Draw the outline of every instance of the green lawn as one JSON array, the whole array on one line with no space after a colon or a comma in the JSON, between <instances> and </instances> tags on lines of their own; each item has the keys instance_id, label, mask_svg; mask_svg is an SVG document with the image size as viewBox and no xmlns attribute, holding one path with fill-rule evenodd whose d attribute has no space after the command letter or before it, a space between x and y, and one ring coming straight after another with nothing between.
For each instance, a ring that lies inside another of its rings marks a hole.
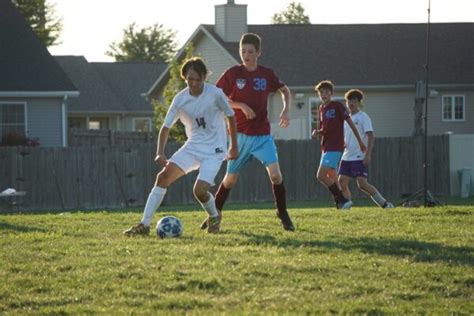
<instances>
[{"instance_id":1,"label":"green lawn","mask_svg":"<svg viewBox=\"0 0 474 316\"><path fill-rule=\"evenodd\" d=\"M198 229L205 212L195 207L162 207L155 217L155 222L163 215L175 215L184 222L184 235L178 239L159 240L153 233L148 237L128 238L122 236L123 230L140 219L142 210L32 214L0 214L0 314L161 314L243 314L260 315L349 313L368 314L474 314L474 207L470 205L455 205L433 208L398 208L387 211L370 206L356 207L346 212L307 203L290 204L290 210L297 228L296 232L286 232L281 228L270 203L251 206L231 205L224 214L222 232L217 235L209 235Z\"/></svg>"}]
</instances>

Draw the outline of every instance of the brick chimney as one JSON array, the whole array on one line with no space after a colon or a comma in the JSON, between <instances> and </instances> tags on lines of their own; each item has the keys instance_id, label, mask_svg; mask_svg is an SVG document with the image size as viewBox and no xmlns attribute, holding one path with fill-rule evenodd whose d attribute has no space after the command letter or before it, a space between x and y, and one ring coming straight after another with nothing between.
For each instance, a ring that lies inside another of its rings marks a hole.
<instances>
[{"instance_id":1,"label":"brick chimney","mask_svg":"<svg viewBox=\"0 0 474 316\"><path fill-rule=\"evenodd\" d=\"M228 0L227 4L217 5L215 7L215 30L218 35L226 42L239 42L240 38L242 34L248 32L247 19L247 5L243 5L235 4L234 0Z\"/></svg>"}]
</instances>

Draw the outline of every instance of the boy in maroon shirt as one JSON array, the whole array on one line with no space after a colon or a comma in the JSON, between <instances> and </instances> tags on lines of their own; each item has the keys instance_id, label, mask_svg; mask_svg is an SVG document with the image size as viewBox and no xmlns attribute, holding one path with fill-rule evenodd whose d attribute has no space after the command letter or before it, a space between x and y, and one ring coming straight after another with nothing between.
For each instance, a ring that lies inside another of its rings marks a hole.
<instances>
[{"instance_id":1,"label":"boy in maroon shirt","mask_svg":"<svg viewBox=\"0 0 474 316\"><path fill-rule=\"evenodd\" d=\"M237 138L239 150L239 159L228 161L226 174L216 193L216 206L220 214L230 191L237 182L239 172L253 157L257 159L266 167L271 183L277 209L276 213L280 220L284 229L288 231L294 231L295 229L287 211L286 202L286 191L283 183L283 179L280 169L276 147L270 132L270 124L268 118L267 103L269 94L279 91L282 95L283 109L280 114L280 120L279 125L284 128L288 127L290 120L289 110L290 102L290 90L276 75L271 69L257 64L258 58L261 53L261 39L257 34L247 33L241 36L239 52L243 63L232 67L225 71L218 80L216 85L221 88L229 99L229 103L234 110L237 124ZM207 228L207 218L201 225L202 230Z\"/></svg>"},{"instance_id":2,"label":"boy in maroon shirt","mask_svg":"<svg viewBox=\"0 0 474 316\"><path fill-rule=\"evenodd\" d=\"M319 168L317 172L317 178L322 184L326 186L333 196L337 208L348 209L352 206L352 202L344 197L337 183L337 169L344 150L344 121L346 121L352 130L358 142L362 152L365 152L366 148L346 108L340 102L330 100L333 93L334 87L331 81L325 80L317 84L315 88L319 95L322 102L319 108L320 129L312 132L313 137L319 137L321 142L321 149L322 153Z\"/></svg>"}]
</instances>

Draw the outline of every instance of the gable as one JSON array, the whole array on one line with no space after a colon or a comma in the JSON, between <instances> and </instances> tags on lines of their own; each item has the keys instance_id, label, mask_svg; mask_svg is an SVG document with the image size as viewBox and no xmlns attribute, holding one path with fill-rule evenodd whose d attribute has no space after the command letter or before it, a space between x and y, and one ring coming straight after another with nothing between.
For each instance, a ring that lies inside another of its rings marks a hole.
<instances>
[{"instance_id":1,"label":"gable","mask_svg":"<svg viewBox=\"0 0 474 316\"><path fill-rule=\"evenodd\" d=\"M0 40L1 44L0 55L0 92L70 92L75 92L76 88L51 55L43 44L36 36L30 27L10 0L0 0Z\"/></svg>"}]
</instances>

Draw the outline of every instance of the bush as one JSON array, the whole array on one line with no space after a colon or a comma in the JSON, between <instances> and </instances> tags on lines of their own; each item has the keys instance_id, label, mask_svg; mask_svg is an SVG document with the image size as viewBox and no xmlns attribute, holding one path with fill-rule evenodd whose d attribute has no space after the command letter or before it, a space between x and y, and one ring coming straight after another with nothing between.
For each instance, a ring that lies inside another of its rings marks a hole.
<instances>
[{"instance_id":1,"label":"bush","mask_svg":"<svg viewBox=\"0 0 474 316\"><path fill-rule=\"evenodd\" d=\"M25 146L36 147L40 145L39 140L38 138L29 138L24 135L20 133L14 132L10 132L8 133L2 137L2 142L1 140L0 146Z\"/></svg>"}]
</instances>

